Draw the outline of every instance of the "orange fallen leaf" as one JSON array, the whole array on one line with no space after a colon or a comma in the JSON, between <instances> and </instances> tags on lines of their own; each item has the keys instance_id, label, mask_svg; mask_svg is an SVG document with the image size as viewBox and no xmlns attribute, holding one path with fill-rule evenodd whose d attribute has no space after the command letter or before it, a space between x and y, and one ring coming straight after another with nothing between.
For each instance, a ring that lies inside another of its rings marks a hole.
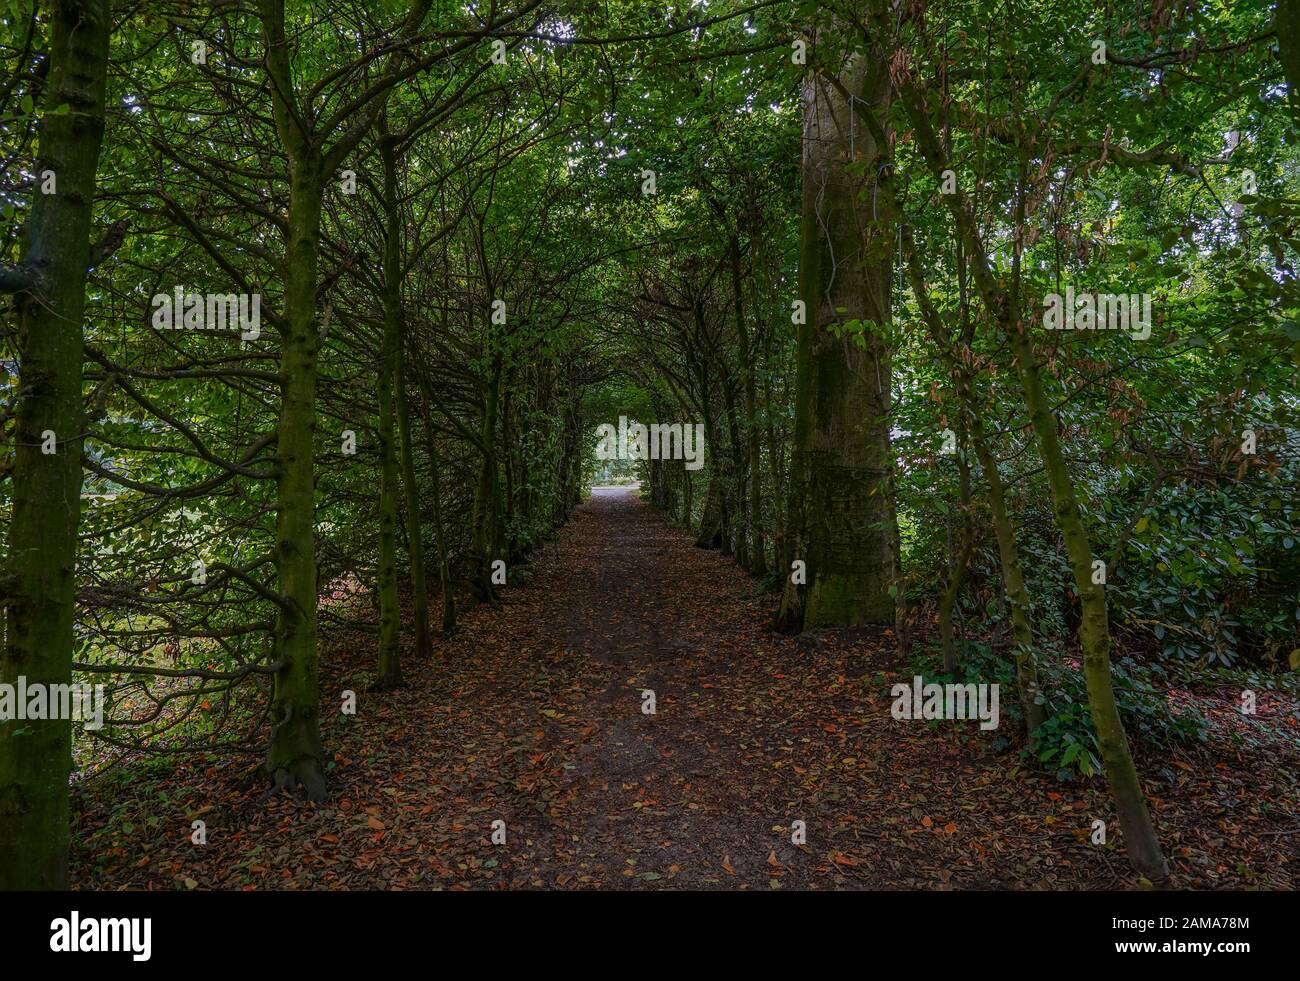
<instances>
[{"instance_id":1,"label":"orange fallen leaf","mask_svg":"<svg viewBox=\"0 0 1300 981\"><path fill-rule=\"evenodd\" d=\"M736 872L730 861L729 855L725 856L721 864L723 869L730 875L735 875Z\"/></svg>"}]
</instances>

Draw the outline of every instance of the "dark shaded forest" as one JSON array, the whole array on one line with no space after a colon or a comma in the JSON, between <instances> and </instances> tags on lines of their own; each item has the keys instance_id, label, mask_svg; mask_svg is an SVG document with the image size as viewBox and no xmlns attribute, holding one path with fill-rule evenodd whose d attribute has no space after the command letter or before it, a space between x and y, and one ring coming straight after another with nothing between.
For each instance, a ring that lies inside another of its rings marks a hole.
<instances>
[{"instance_id":1,"label":"dark shaded forest","mask_svg":"<svg viewBox=\"0 0 1300 981\"><path fill-rule=\"evenodd\" d=\"M1300 877L1300 142L1300 7L1261 0L756 0L518 0L514 2L227 0L0 1L0 596L0 890L713 889L1294 890Z\"/></svg>"}]
</instances>

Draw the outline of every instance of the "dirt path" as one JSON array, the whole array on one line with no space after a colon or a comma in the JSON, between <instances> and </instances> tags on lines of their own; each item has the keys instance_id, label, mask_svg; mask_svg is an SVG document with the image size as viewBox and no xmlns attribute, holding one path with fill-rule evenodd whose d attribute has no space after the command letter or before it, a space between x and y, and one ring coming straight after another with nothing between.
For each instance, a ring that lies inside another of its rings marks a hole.
<instances>
[{"instance_id":1,"label":"dirt path","mask_svg":"<svg viewBox=\"0 0 1300 981\"><path fill-rule=\"evenodd\" d=\"M1088 844L1092 820L1111 816L1103 787L1064 786L1045 776L1012 775L1017 759L975 724L893 721L888 686L911 675L887 636L850 641L824 637L814 649L768 630L772 602L728 558L692 547L689 537L625 491L597 491L519 581L512 577L500 609L472 610L447 648L452 663L407 661L407 687L388 696L364 692L373 664L373 635L334 636L323 656L322 696L332 798L322 806L266 795L235 764L195 765L167 777L168 806L142 786L134 804L87 795L78 878L87 887L196 888L989 888L1132 887L1113 822L1109 849ZM1154 787L1153 808L1183 887L1286 886L1296 875L1293 853L1274 851L1233 869L1241 844L1225 837L1225 821L1196 827L1189 814L1242 796L1241 779L1251 793L1284 794L1246 760L1210 778ZM357 716L328 711L345 688L360 693ZM208 845L190 844L190 818L199 812L208 823ZM791 843L795 821L805 822L806 844ZM491 841L495 821L504 821L505 843ZM642 712L646 690L654 693L655 714ZM1252 839L1285 850L1287 837Z\"/></svg>"}]
</instances>

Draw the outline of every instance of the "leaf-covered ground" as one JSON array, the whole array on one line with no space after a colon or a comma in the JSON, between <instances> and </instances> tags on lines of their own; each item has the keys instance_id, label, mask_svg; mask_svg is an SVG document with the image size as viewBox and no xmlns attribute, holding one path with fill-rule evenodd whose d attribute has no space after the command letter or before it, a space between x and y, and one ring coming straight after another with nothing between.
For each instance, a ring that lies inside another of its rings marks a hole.
<instances>
[{"instance_id":1,"label":"leaf-covered ground","mask_svg":"<svg viewBox=\"0 0 1300 981\"><path fill-rule=\"evenodd\" d=\"M373 633L324 637L322 690L332 798L321 806L266 793L243 762L192 759L165 773L131 762L132 782L92 781L79 790L73 870L80 888L200 889L661 888L742 889L930 888L1135 888L1103 784L1066 785L1024 766L972 722L910 722L891 719L889 685L911 676L888 636L799 640L770 632L772 602L728 558L692 547L690 539L624 491L597 492L496 609L481 608L463 615L459 635L442 645L451 661L406 662L407 688L385 695L365 693L373 663ZM1179 692L1214 718L1213 738L1193 756L1141 760L1149 799L1179 888L1294 888L1300 879L1296 705L1266 697L1255 720L1233 712L1233 692ZM1089 843L1093 818L1109 821L1109 845ZM355 717L337 711L345 688L359 693ZM190 843L194 819L206 821L208 844ZM794 821L806 822L806 845L791 844ZM505 821L506 843L489 840L496 820ZM655 715L642 712L645 689L655 693ZM1232 738L1240 727L1257 727L1253 739Z\"/></svg>"}]
</instances>

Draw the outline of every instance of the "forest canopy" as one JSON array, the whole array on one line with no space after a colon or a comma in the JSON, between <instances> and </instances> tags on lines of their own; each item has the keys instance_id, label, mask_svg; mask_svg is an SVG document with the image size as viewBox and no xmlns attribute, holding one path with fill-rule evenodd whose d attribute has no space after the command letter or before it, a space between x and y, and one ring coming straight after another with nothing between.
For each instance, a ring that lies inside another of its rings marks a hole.
<instances>
[{"instance_id":1,"label":"forest canopy","mask_svg":"<svg viewBox=\"0 0 1300 981\"><path fill-rule=\"evenodd\" d=\"M1095 792L1135 877L1199 886L1294 883L1294 864L1243 872L1236 840L1201 851L1151 799L1179 759L1206 770L1240 750L1269 760L1259 828L1294 812L1300 621L1300 238L1300 11L1262 0L1023 1L523 0L483 5L437 0L54 0L0 2L0 526L5 530L2 686L97 693L97 704L31 713L13 693L0 728L0 889L110 887L135 855L112 800L146 775L197 811L205 774L230 772L311 808L337 799L353 718L339 689L393 709L413 685L438 685L435 703L479 697L528 727L500 670L475 683L456 672L500 642L527 674L532 641L567 658L616 620L618 608L554 636L535 624L501 636L539 577L613 575L581 564L575 530L641 528L642 512L584 512L592 486L632 483L666 529L726 562L675 586L648 536L617 569L638 588L708 592L733 565L763 619L718 640L719 676L770 655L775 676L810 657L836 693L887 727L891 688L927 684L1001 686L1000 722L964 729L1000 775ZM664 599L640 637L663 651L687 624ZM1273 857L1296 838L1252 838ZM643 684L621 704L644 716Z\"/></svg>"}]
</instances>

